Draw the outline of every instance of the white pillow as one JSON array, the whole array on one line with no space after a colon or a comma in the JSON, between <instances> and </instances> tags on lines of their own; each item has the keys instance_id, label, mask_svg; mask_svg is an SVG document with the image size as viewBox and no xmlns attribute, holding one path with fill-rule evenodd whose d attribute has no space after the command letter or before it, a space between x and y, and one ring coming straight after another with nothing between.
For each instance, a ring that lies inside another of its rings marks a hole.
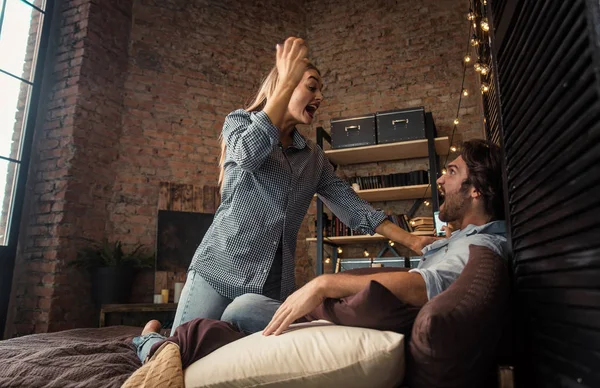
<instances>
[{"instance_id":1,"label":"white pillow","mask_svg":"<svg viewBox=\"0 0 600 388\"><path fill-rule=\"evenodd\" d=\"M292 325L283 335L265 337L259 332L243 338L220 348L189 366L184 372L185 388L206 387L284 387L288 388L303 387L388 388L398 386L403 381L405 369L404 344L404 335L392 332L335 325L325 320Z\"/></svg>"}]
</instances>

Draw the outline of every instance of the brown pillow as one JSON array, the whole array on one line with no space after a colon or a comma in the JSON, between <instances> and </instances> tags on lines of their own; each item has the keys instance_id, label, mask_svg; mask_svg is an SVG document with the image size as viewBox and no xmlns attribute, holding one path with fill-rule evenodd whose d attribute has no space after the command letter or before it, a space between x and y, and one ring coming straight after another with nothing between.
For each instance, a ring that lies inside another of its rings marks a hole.
<instances>
[{"instance_id":1,"label":"brown pillow","mask_svg":"<svg viewBox=\"0 0 600 388\"><path fill-rule=\"evenodd\" d=\"M450 287L423 306L414 323L408 349L407 383L411 388L432 387L478 387L485 386L485 380L494 367L494 359L504 321L507 315L510 286L508 270L504 260L486 247L471 245L469 260L460 276Z\"/></svg>"},{"instance_id":2,"label":"brown pillow","mask_svg":"<svg viewBox=\"0 0 600 388\"><path fill-rule=\"evenodd\" d=\"M419 308L405 304L386 288L376 281L371 281L367 287L355 295L339 299L328 298L312 312L304 317L309 321L320 319L324 319L339 325L350 326L393 331L409 335L415 318L419 312ZM384 267L380 268L365 268L346 271L343 273L353 275L361 275L382 272L393 272L408 271L406 268Z\"/></svg>"}]
</instances>

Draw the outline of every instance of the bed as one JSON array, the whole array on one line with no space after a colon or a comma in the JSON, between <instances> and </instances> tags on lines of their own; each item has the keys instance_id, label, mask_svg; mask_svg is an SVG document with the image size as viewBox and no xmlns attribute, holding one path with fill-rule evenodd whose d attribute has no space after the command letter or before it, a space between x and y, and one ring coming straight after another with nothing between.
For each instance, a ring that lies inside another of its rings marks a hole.
<instances>
[{"instance_id":1,"label":"bed","mask_svg":"<svg viewBox=\"0 0 600 388\"><path fill-rule=\"evenodd\" d=\"M141 328L125 326L116 326L104 328L77 329L54 333L37 334L0 341L0 387L26 387L30 388L43 387L119 387L141 365L131 341L134 336L139 335Z\"/></svg>"}]
</instances>

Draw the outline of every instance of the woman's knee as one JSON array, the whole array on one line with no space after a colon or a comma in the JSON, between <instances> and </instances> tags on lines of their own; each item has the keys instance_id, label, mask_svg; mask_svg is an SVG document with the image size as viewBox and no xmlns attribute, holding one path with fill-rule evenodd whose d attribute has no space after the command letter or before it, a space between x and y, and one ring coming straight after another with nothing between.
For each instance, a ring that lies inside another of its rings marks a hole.
<instances>
[{"instance_id":1,"label":"woman's knee","mask_svg":"<svg viewBox=\"0 0 600 388\"><path fill-rule=\"evenodd\" d=\"M271 299L267 297L259 294L244 294L234 299L225 309L222 315L221 320L234 323L251 315L255 311L262 310L261 306L267 303Z\"/></svg>"},{"instance_id":2,"label":"woman's knee","mask_svg":"<svg viewBox=\"0 0 600 388\"><path fill-rule=\"evenodd\" d=\"M281 303L280 302L259 294L244 294L234 299L225 310L222 315L221 320L225 321L230 323L247 333L252 333L264 329Z\"/></svg>"}]
</instances>

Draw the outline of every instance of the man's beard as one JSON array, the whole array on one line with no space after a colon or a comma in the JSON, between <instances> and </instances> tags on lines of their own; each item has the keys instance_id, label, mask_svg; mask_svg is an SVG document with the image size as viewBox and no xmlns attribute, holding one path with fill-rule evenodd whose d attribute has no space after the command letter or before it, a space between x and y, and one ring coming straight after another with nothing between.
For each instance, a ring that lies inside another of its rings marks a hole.
<instances>
[{"instance_id":1,"label":"man's beard","mask_svg":"<svg viewBox=\"0 0 600 388\"><path fill-rule=\"evenodd\" d=\"M440 212L439 217L441 221L450 223L462 219L465 213L466 209L466 201L465 194L461 189L458 193L446 194L444 202L443 207L440 208Z\"/></svg>"}]
</instances>

